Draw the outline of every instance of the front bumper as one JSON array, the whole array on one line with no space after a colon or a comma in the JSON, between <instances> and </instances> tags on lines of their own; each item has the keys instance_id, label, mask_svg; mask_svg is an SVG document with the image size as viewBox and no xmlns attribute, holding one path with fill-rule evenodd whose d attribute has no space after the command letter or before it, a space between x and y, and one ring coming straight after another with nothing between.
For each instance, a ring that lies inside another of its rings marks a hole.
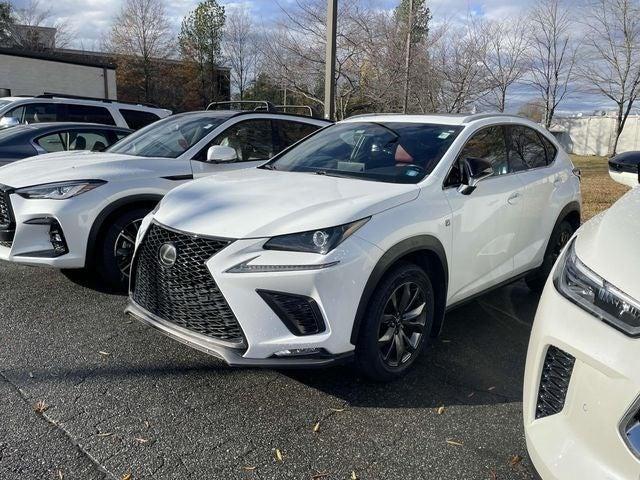
<instances>
[{"instance_id":1,"label":"front bumper","mask_svg":"<svg viewBox=\"0 0 640 480\"><path fill-rule=\"evenodd\" d=\"M383 251L354 235L328 255L268 250L262 248L267 238L236 240L220 250L205 263L206 268L233 314L243 334L243 344L241 348L176 323L173 318L161 318L153 308L135 302L137 258L134 262L133 289L126 312L181 342L223 359L231 365L274 366L324 366L345 360L353 354L354 346L350 341L356 310L366 282ZM324 323L320 332L308 334L295 334L260 293L266 292L279 292L312 300ZM231 273L228 269L248 261L253 265L305 265L332 264L327 268L304 270L267 272ZM144 220L140 229L136 254L151 222L151 215ZM180 306L190 312L198 311L198 304ZM159 261L154 254L150 261ZM286 357L285 351L295 352ZM314 354L301 356L315 350Z\"/></svg>"},{"instance_id":2,"label":"front bumper","mask_svg":"<svg viewBox=\"0 0 640 480\"><path fill-rule=\"evenodd\" d=\"M637 366L640 350L638 340L629 338L568 301L557 292L550 279L540 300L530 341L525 372L523 413L526 439L529 454L538 473L544 480L599 479L637 479L640 475L640 460L632 452L625 442L621 428L628 413L638 406L636 402L640 395L640 370ZM573 356L575 360L563 408L560 413L536 419L536 408L543 363L549 346L554 346Z\"/></svg>"},{"instance_id":3,"label":"front bumper","mask_svg":"<svg viewBox=\"0 0 640 480\"><path fill-rule=\"evenodd\" d=\"M11 227L0 231L0 259L21 264L59 268L84 268L88 238L95 216L89 196L95 192L89 192L80 197L63 200L40 200L26 199L14 193L10 193L8 197L13 219ZM54 252L50 237L52 221L58 225L64 237L67 253L62 254Z\"/></svg>"}]
</instances>

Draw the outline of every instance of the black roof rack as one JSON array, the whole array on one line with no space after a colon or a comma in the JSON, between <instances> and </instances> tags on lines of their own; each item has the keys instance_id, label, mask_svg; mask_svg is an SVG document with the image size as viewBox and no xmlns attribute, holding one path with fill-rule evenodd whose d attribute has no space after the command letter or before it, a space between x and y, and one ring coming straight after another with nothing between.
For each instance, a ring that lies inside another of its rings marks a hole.
<instances>
[{"instance_id":1,"label":"black roof rack","mask_svg":"<svg viewBox=\"0 0 640 480\"><path fill-rule=\"evenodd\" d=\"M233 105L241 105L246 104L255 106L254 110L257 111L277 112L278 111L276 106L270 102L266 101L243 100L239 101L228 101L212 102L207 106L206 110L222 109L218 107L230 107Z\"/></svg>"},{"instance_id":2,"label":"black roof rack","mask_svg":"<svg viewBox=\"0 0 640 480\"><path fill-rule=\"evenodd\" d=\"M83 100L98 101L106 103L117 103L131 105L136 105L143 106L151 108L161 108L156 105L150 103L134 102L117 100L111 99L107 99L98 97L82 96L66 94L55 93L49 92L45 92L40 95L31 96L27 95L21 95L21 97L42 98L59 98L72 99Z\"/></svg>"}]
</instances>

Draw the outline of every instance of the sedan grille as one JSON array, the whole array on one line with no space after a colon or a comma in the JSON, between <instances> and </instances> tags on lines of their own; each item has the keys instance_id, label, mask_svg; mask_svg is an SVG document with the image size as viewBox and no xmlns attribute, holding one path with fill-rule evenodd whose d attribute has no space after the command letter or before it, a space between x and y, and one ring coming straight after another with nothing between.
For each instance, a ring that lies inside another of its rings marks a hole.
<instances>
[{"instance_id":1,"label":"sedan grille","mask_svg":"<svg viewBox=\"0 0 640 480\"><path fill-rule=\"evenodd\" d=\"M242 330L228 304L205 264L212 257L232 242L231 240L203 238L167 229L152 223L137 251L132 270L131 288L133 301L151 313L164 320L194 332L241 347L245 344ZM175 249L174 263L170 265L160 260L160 249L165 245L172 245Z\"/></svg>"},{"instance_id":2,"label":"sedan grille","mask_svg":"<svg viewBox=\"0 0 640 480\"><path fill-rule=\"evenodd\" d=\"M536 419L552 415L561 412L564 407L566 397L575 361L573 356L554 346L549 346L546 355L542 371L540 382L536 412Z\"/></svg>"}]
</instances>

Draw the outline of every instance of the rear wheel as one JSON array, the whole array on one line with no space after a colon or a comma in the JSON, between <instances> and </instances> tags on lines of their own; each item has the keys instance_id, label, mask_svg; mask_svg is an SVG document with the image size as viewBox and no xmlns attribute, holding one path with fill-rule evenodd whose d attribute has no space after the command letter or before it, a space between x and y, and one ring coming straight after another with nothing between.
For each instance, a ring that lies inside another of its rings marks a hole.
<instances>
[{"instance_id":1,"label":"rear wheel","mask_svg":"<svg viewBox=\"0 0 640 480\"><path fill-rule=\"evenodd\" d=\"M370 300L370 304L365 317L356 349L356 363L361 372L371 379L377 381L389 381L400 377L411 367L423 349L430 335L434 319L434 294L432 285L428 276L422 268L410 263L401 263L386 275L376 289Z\"/></svg>"},{"instance_id":2,"label":"rear wheel","mask_svg":"<svg viewBox=\"0 0 640 480\"><path fill-rule=\"evenodd\" d=\"M552 233L547 248L542 265L535 271L528 275L525 279L526 284L531 290L537 293L541 293L548 277L555 263L563 249L571 238L575 230L571 223L564 219L555 229Z\"/></svg>"},{"instance_id":3,"label":"rear wheel","mask_svg":"<svg viewBox=\"0 0 640 480\"><path fill-rule=\"evenodd\" d=\"M114 219L111 224L106 227L105 234L100 246L97 251L96 270L99 275L109 286L120 291L126 291L129 279L129 273L134 252L136 236L144 217L148 214L150 210L140 208L130 211L124 212Z\"/></svg>"}]
</instances>

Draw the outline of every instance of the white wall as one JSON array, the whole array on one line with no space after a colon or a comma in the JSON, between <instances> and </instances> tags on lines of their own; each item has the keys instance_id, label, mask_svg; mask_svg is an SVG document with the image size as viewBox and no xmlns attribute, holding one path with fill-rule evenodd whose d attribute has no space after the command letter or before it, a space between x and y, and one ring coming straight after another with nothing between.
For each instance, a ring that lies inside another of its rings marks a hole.
<instances>
[{"instance_id":1,"label":"white wall","mask_svg":"<svg viewBox=\"0 0 640 480\"><path fill-rule=\"evenodd\" d=\"M115 70L71 64L53 61L0 54L0 88L9 88L12 95L32 95L50 92L104 98L105 94L104 72L106 71L108 83L108 98L117 99Z\"/></svg>"},{"instance_id":2,"label":"white wall","mask_svg":"<svg viewBox=\"0 0 640 480\"><path fill-rule=\"evenodd\" d=\"M582 155L595 155L606 156L611 153L615 136L615 118L611 116L589 116L591 117L568 118L554 118L554 125L562 126L566 131L562 133L555 133L556 137L563 146L567 152ZM625 127L620 137L617 150L618 153L635 150L640 150L640 115L629 115Z\"/></svg>"}]
</instances>

